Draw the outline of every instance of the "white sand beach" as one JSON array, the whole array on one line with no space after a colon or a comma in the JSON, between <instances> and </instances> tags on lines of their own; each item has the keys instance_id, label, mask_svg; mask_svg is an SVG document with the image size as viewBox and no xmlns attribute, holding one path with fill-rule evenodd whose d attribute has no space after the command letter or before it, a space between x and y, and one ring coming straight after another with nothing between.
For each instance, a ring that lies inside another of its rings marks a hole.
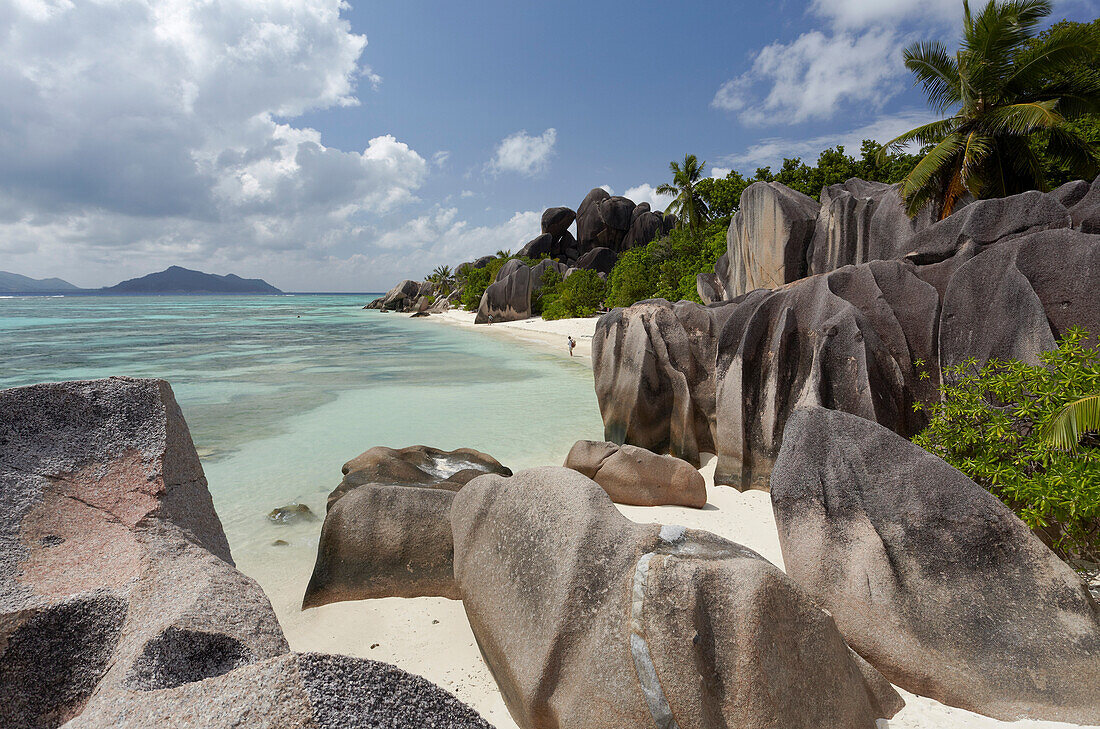
<instances>
[{"instance_id":1,"label":"white sand beach","mask_svg":"<svg viewBox=\"0 0 1100 729\"><path fill-rule=\"evenodd\" d=\"M426 677L451 691L474 708L499 729L517 729L489 672L481 657L460 602L437 598L391 598L334 604L301 612L301 591L289 595L284 588L274 594L268 592L293 650L343 653L389 662ZM715 459L712 455L701 470L707 481L708 503L705 508L619 506L620 511L633 521L680 525L706 530L751 548L780 567L783 563L768 493L758 491L742 492L713 484ZM878 729L1065 729L1076 725L1054 722L1032 721L1004 722L950 707L902 691L907 706L891 720L880 721ZM536 321L528 330L511 325L493 325L494 331L527 339L532 332L549 336L557 332L542 330ZM287 585L286 568L300 572L303 591L312 565L290 565L280 564L278 580L272 570L272 584ZM264 575L248 569L264 585Z\"/></svg>"},{"instance_id":2,"label":"white sand beach","mask_svg":"<svg viewBox=\"0 0 1100 729\"><path fill-rule=\"evenodd\" d=\"M419 321L440 321L457 326L473 328L490 335L534 343L541 345L552 351L568 357L567 337L572 336L578 343L573 354L584 362L591 363L591 345L598 316L586 318L574 318L548 321L538 317L512 322L501 322L490 325L474 325L476 313L458 309L451 309L439 314L433 314Z\"/></svg>"}]
</instances>

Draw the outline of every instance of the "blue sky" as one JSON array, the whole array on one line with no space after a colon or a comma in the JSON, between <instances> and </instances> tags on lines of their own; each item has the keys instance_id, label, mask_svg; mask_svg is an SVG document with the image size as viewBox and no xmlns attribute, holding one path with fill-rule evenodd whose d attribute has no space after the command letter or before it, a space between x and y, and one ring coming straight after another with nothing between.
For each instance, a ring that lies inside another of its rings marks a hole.
<instances>
[{"instance_id":1,"label":"blue sky","mask_svg":"<svg viewBox=\"0 0 1100 729\"><path fill-rule=\"evenodd\" d=\"M962 4L953 0L822 0L769 3L429 2L341 3L336 0L98 0L13 0L0 5L0 269L96 287L175 264L221 273L260 276L286 290L377 291L404 277L422 277L437 263L453 264L499 248L516 248L538 233L538 217L545 206L576 205L595 185L655 203L653 188L668 178L668 163L690 151L708 162L708 174L778 163L785 155L815 159L820 149L869 137L884 140L931 117L901 64L901 49L916 38L955 38ZM1090 20L1100 12L1095 1L1056 1L1053 19Z\"/></svg>"}]
</instances>

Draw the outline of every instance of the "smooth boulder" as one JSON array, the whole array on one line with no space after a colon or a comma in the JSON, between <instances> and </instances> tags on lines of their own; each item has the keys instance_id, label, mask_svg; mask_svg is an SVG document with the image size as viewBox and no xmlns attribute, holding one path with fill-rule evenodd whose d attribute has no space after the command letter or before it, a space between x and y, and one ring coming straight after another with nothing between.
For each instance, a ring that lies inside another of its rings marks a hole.
<instances>
[{"instance_id":1,"label":"smooth boulder","mask_svg":"<svg viewBox=\"0 0 1100 729\"><path fill-rule=\"evenodd\" d=\"M890 717L903 703L886 681L848 649L830 617L778 569L751 550L708 533L671 526L637 524L622 517L600 485L573 470L549 467L523 471L510 478L484 475L456 494L451 514L455 551L455 576L473 633L514 719L524 729L571 727L610 729L645 726L755 729L764 727L874 729L878 717Z\"/></svg>"},{"instance_id":2,"label":"smooth boulder","mask_svg":"<svg viewBox=\"0 0 1100 729\"><path fill-rule=\"evenodd\" d=\"M700 472L684 460L670 456L656 454L640 447L597 441L576 441L565 459L564 467L577 471L593 480L605 490L615 503L644 506L673 505L701 508L707 503L706 482Z\"/></svg>"},{"instance_id":3,"label":"smooth boulder","mask_svg":"<svg viewBox=\"0 0 1100 729\"><path fill-rule=\"evenodd\" d=\"M487 324L491 315L494 322L517 321L531 317L531 295L533 280L530 267L513 258L517 265L511 268L509 273L503 277L498 274L497 280L488 286L483 293L475 319L475 324Z\"/></svg>"},{"instance_id":4,"label":"smooth boulder","mask_svg":"<svg viewBox=\"0 0 1100 729\"><path fill-rule=\"evenodd\" d=\"M613 268L618 258L617 254L609 248L601 247L597 247L589 251L582 256L575 262L574 267L578 269L589 270L593 270L605 274L609 274Z\"/></svg>"},{"instance_id":5,"label":"smooth boulder","mask_svg":"<svg viewBox=\"0 0 1100 729\"><path fill-rule=\"evenodd\" d=\"M1076 574L1052 552L998 499L938 458L870 420L823 408L806 408L791 415L772 477L771 494L787 573L830 612L848 643L896 685L938 701L1008 721L1026 717L1083 724L1100 724L1100 609Z\"/></svg>"},{"instance_id":6,"label":"smooth boulder","mask_svg":"<svg viewBox=\"0 0 1100 729\"><path fill-rule=\"evenodd\" d=\"M544 211L541 217L541 232L544 234L549 234L553 239L557 239L567 232L570 226L576 218L576 214L572 209L562 206L549 208Z\"/></svg>"},{"instance_id":7,"label":"smooth boulder","mask_svg":"<svg viewBox=\"0 0 1100 729\"><path fill-rule=\"evenodd\" d=\"M104 380L58 383L0 391L0 640L0 725L13 729L189 727L386 726L410 729L425 726L487 729L489 725L444 690L388 665L348 657L290 653L271 605L258 585L235 569L183 416L167 382L111 377Z\"/></svg>"},{"instance_id":8,"label":"smooth boulder","mask_svg":"<svg viewBox=\"0 0 1100 729\"><path fill-rule=\"evenodd\" d=\"M739 210L733 217L727 232L727 270L723 284L729 300L758 288L774 288L805 277L808 269L807 252L813 238L820 205L811 198L776 182L758 182L750 185L742 193Z\"/></svg>"},{"instance_id":9,"label":"smooth boulder","mask_svg":"<svg viewBox=\"0 0 1100 729\"><path fill-rule=\"evenodd\" d=\"M466 447L448 451L424 445L416 445L397 449L381 446L372 447L342 466L343 479L328 498L328 509L348 491L365 484L411 486L456 491L473 478L484 473L510 475L511 471L490 455Z\"/></svg>"}]
</instances>

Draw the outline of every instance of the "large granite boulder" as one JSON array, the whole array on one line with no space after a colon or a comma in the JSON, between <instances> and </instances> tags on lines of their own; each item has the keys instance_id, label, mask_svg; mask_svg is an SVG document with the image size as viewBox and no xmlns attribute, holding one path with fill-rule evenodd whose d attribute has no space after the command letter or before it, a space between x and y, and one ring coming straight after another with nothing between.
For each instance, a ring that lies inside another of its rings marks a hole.
<instances>
[{"instance_id":1,"label":"large granite boulder","mask_svg":"<svg viewBox=\"0 0 1100 729\"><path fill-rule=\"evenodd\" d=\"M776 182L757 182L747 187L742 194L738 212L734 215L727 233L727 271L723 284L729 300L757 288L774 288L805 277L807 273L807 252L813 238L820 205L811 198Z\"/></svg>"},{"instance_id":2,"label":"large granite boulder","mask_svg":"<svg viewBox=\"0 0 1100 729\"><path fill-rule=\"evenodd\" d=\"M582 254L596 247L606 247L620 252L622 242L631 226L632 214L636 206L634 202L621 196L612 196L601 188L593 188L583 200L576 213L578 250Z\"/></svg>"},{"instance_id":3,"label":"large granite boulder","mask_svg":"<svg viewBox=\"0 0 1100 729\"><path fill-rule=\"evenodd\" d=\"M659 212L647 212L633 215L630 226L626 235L620 245L620 251L624 251L637 246L644 245L660 237L668 234L674 226L676 220L675 216L666 216Z\"/></svg>"},{"instance_id":4,"label":"large granite boulder","mask_svg":"<svg viewBox=\"0 0 1100 729\"><path fill-rule=\"evenodd\" d=\"M913 362L923 360L934 373L936 360L935 337L939 300L935 289L915 276L908 265L899 261L875 261L796 282L776 291L758 290L725 307L730 311L716 344L716 482L742 489L767 489L770 471L780 447L787 419L795 406L813 404L854 413L911 436L925 424L923 414L914 411L913 403L934 398L939 377L921 378Z\"/></svg>"},{"instance_id":5,"label":"large granite boulder","mask_svg":"<svg viewBox=\"0 0 1100 729\"><path fill-rule=\"evenodd\" d=\"M379 308L394 311L405 311L411 308L416 302L421 294L421 283L413 280L404 280L392 288L382 299Z\"/></svg>"},{"instance_id":6,"label":"large granite boulder","mask_svg":"<svg viewBox=\"0 0 1100 729\"><path fill-rule=\"evenodd\" d=\"M712 303L719 302L723 300L724 295L716 274L712 273L699 273L696 278L697 292L704 304L708 305Z\"/></svg>"},{"instance_id":7,"label":"large granite boulder","mask_svg":"<svg viewBox=\"0 0 1100 729\"><path fill-rule=\"evenodd\" d=\"M971 244L981 247L1009 240L1026 234L1043 230L1071 227L1071 214L1054 195L1031 191L1008 197L976 201L956 211L948 217L915 234L910 240L906 258L917 264L936 263L950 258L966 245Z\"/></svg>"},{"instance_id":8,"label":"large granite boulder","mask_svg":"<svg viewBox=\"0 0 1100 729\"><path fill-rule=\"evenodd\" d=\"M543 233L527 243L518 251L517 255L523 257L535 259L545 256L553 255L554 247L554 237L548 233Z\"/></svg>"},{"instance_id":9,"label":"large granite boulder","mask_svg":"<svg viewBox=\"0 0 1100 729\"><path fill-rule=\"evenodd\" d=\"M553 239L557 239L567 232L570 226L576 218L576 213L571 209L567 207L553 207L545 210L541 218L541 232L544 234L549 234Z\"/></svg>"},{"instance_id":10,"label":"large granite boulder","mask_svg":"<svg viewBox=\"0 0 1100 729\"><path fill-rule=\"evenodd\" d=\"M1090 184L1084 181L1079 181L1062 186L1059 190L1052 194L1070 210L1072 227L1082 232L1092 234L1100 234L1100 176ZM1066 189L1070 186L1074 186L1072 192Z\"/></svg>"},{"instance_id":11,"label":"large granite boulder","mask_svg":"<svg viewBox=\"0 0 1100 729\"><path fill-rule=\"evenodd\" d=\"M112 378L17 388L0 392L0 725L14 729L68 727L151 727L419 726L488 727L476 714L440 689L389 666L347 657L290 654L272 607L258 585L235 569L185 422L167 382Z\"/></svg>"},{"instance_id":12,"label":"large granite boulder","mask_svg":"<svg viewBox=\"0 0 1100 729\"><path fill-rule=\"evenodd\" d=\"M422 445L416 445L398 449L381 446L374 446L342 466L343 480L329 496L328 509L348 491L365 484L375 484L418 487L456 491L475 477L487 473L509 476L511 471L489 455L471 448L461 448L449 451Z\"/></svg>"},{"instance_id":13,"label":"large granite boulder","mask_svg":"<svg viewBox=\"0 0 1100 729\"><path fill-rule=\"evenodd\" d=\"M594 270L601 273L609 274L613 268L618 258L617 254L609 248L601 247L597 247L592 249L580 257L574 265L575 269Z\"/></svg>"},{"instance_id":14,"label":"large granite boulder","mask_svg":"<svg viewBox=\"0 0 1100 729\"><path fill-rule=\"evenodd\" d=\"M807 255L810 274L826 273L847 265L864 263L875 260L900 258L910 251L910 242L915 233L932 225L932 206L926 206L914 219L908 216L899 192L900 186L852 178L843 183L825 187L821 194L821 207L816 221L814 234Z\"/></svg>"},{"instance_id":15,"label":"large granite boulder","mask_svg":"<svg viewBox=\"0 0 1100 729\"><path fill-rule=\"evenodd\" d=\"M701 508L707 503L705 480L699 471L684 460L670 456L656 454L640 447L597 441L580 440L576 442L566 457L564 467L577 471L593 480L605 490L614 502L642 506L674 505Z\"/></svg>"},{"instance_id":16,"label":"large granite boulder","mask_svg":"<svg viewBox=\"0 0 1100 729\"><path fill-rule=\"evenodd\" d=\"M482 296L475 320L475 324L487 324L491 315L494 322L501 322L521 320L531 317L531 294L533 281L530 267L520 261L514 259L505 264L505 268L515 260L516 266L505 276L498 275L497 280L488 286ZM505 272L503 267L501 273Z\"/></svg>"},{"instance_id":17,"label":"large granite boulder","mask_svg":"<svg viewBox=\"0 0 1100 729\"><path fill-rule=\"evenodd\" d=\"M847 648L830 617L778 569L751 550L707 533L678 527L635 524L621 515L601 487L577 472L559 467L526 470L509 479L488 475L475 480L455 495L451 518L455 549L455 577L476 640L515 720L523 729L656 727L741 728L875 727L876 718L894 714L902 701L883 678Z\"/></svg>"},{"instance_id":18,"label":"large granite boulder","mask_svg":"<svg viewBox=\"0 0 1100 729\"><path fill-rule=\"evenodd\" d=\"M813 407L792 414L772 477L772 499L787 573L830 612L848 643L891 681L905 689L956 706L1008 721L1026 717L1084 724L1100 724L1100 609L1076 574L1054 554L998 499L938 458L864 417Z\"/></svg>"},{"instance_id":19,"label":"large granite boulder","mask_svg":"<svg viewBox=\"0 0 1100 729\"><path fill-rule=\"evenodd\" d=\"M453 579L453 547L448 517L453 497L453 491L435 488L372 484L364 484L344 493L330 505L322 528L315 566L303 600L303 609L339 601L389 597L436 596L459 599Z\"/></svg>"},{"instance_id":20,"label":"large granite boulder","mask_svg":"<svg viewBox=\"0 0 1100 729\"><path fill-rule=\"evenodd\" d=\"M695 466L700 464L700 452L715 452L715 386L714 369L719 329L734 309L730 305L707 307L685 301L672 304L662 298L637 303L627 309L617 308L598 319L592 345L595 388L605 427L605 439L618 444L626 443L682 458Z\"/></svg>"},{"instance_id":21,"label":"large granite boulder","mask_svg":"<svg viewBox=\"0 0 1100 729\"><path fill-rule=\"evenodd\" d=\"M1100 333L1100 237L1067 229L1039 232L991 247L962 264L951 278L945 293L939 331L940 364L944 368L951 368L970 358L976 359L980 365L991 359L1014 359L1038 366L1040 353L1057 347L1057 341L1070 326L1081 326L1096 336Z\"/></svg>"}]
</instances>

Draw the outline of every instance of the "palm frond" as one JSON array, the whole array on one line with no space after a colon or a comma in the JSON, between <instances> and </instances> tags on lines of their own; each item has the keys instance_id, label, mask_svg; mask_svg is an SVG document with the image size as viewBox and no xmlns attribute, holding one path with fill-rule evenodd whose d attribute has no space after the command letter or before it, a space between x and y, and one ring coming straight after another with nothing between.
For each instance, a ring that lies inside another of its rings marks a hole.
<instances>
[{"instance_id":1,"label":"palm frond","mask_svg":"<svg viewBox=\"0 0 1100 729\"><path fill-rule=\"evenodd\" d=\"M1017 136L1024 136L1056 126L1064 121L1061 115L1057 112L1058 99L1013 104L997 107L983 116L981 122L983 127L994 133L1000 133Z\"/></svg>"},{"instance_id":2,"label":"palm frond","mask_svg":"<svg viewBox=\"0 0 1100 729\"><path fill-rule=\"evenodd\" d=\"M1068 404L1051 418L1040 430L1040 437L1054 448L1065 451L1076 452L1081 439L1086 432L1100 430L1100 392L1077 400Z\"/></svg>"},{"instance_id":3,"label":"palm frond","mask_svg":"<svg viewBox=\"0 0 1100 729\"><path fill-rule=\"evenodd\" d=\"M910 215L915 215L938 192L937 185L941 185L959 166L959 158L965 142L963 135L953 132L945 137L922 158L902 181L902 195L905 200ZM922 204L914 208L914 200L923 200Z\"/></svg>"},{"instance_id":4,"label":"palm frond","mask_svg":"<svg viewBox=\"0 0 1100 729\"><path fill-rule=\"evenodd\" d=\"M900 151L905 147L914 143L923 146L940 142L947 135L957 130L960 121L954 117L926 124L904 133L886 143L878 152L880 164L884 163L890 153Z\"/></svg>"},{"instance_id":5,"label":"palm frond","mask_svg":"<svg viewBox=\"0 0 1100 729\"><path fill-rule=\"evenodd\" d=\"M1016 56L1012 73L1004 81L1007 93L1026 93L1042 87L1052 78L1057 77L1070 63L1089 58L1095 51L1098 41L1095 33L1090 25L1069 25L1051 27L1048 37L1036 47L1024 50Z\"/></svg>"},{"instance_id":6,"label":"palm frond","mask_svg":"<svg viewBox=\"0 0 1100 729\"><path fill-rule=\"evenodd\" d=\"M1100 170L1100 150L1066 124L1061 124L1050 129L1047 150L1048 156L1055 160L1062 166L1081 179L1092 179Z\"/></svg>"},{"instance_id":7,"label":"palm frond","mask_svg":"<svg viewBox=\"0 0 1100 729\"><path fill-rule=\"evenodd\" d=\"M930 105L935 112L941 114L949 107L962 101L959 85L959 70L957 62L949 54L946 46L938 41L926 41L912 44L904 50L904 61L907 68L915 74L917 83L922 84Z\"/></svg>"}]
</instances>

